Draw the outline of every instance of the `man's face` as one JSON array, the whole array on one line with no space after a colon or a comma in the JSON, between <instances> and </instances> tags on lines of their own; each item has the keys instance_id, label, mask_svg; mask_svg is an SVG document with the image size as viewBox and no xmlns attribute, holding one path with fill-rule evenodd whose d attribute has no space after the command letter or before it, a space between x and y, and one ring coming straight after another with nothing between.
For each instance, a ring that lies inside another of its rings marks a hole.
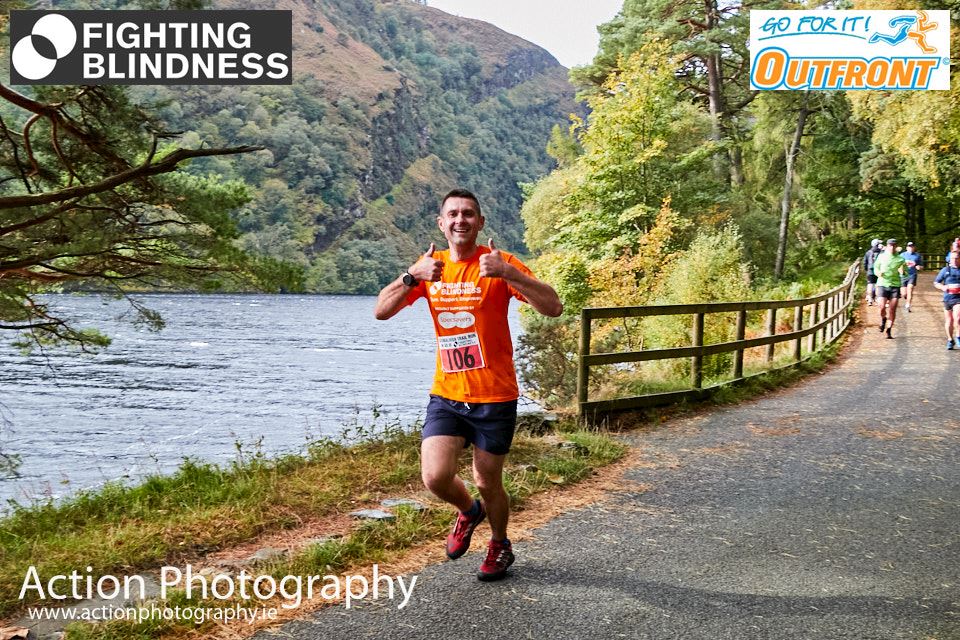
<instances>
[{"instance_id":1,"label":"man's face","mask_svg":"<svg viewBox=\"0 0 960 640\"><path fill-rule=\"evenodd\" d=\"M896 246L893 244L887 244L886 247L886 251L891 254L893 254L895 250Z\"/></svg>"},{"instance_id":2,"label":"man's face","mask_svg":"<svg viewBox=\"0 0 960 640\"><path fill-rule=\"evenodd\" d=\"M955 268L960 267L960 254L956 251L950 252L950 266Z\"/></svg>"},{"instance_id":3,"label":"man's face","mask_svg":"<svg viewBox=\"0 0 960 640\"><path fill-rule=\"evenodd\" d=\"M477 204L469 198L451 197L444 204L438 220L438 225L450 246L455 245L462 248L469 248L475 244L479 233L483 228L485 220L478 210Z\"/></svg>"}]
</instances>

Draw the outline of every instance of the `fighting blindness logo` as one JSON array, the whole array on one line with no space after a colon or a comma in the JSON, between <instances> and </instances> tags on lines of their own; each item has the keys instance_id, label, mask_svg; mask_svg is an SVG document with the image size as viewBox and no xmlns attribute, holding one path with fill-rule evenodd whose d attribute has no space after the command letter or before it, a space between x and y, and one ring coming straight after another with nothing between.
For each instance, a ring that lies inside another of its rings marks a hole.
<instances>
[{"instance_id":1,"label":"fighting blindness logo","mask_svg":"<svg viewBox=\"0 0 960 640\"><path fill-rule=\"evenodd\" d=\"M892 11L756 11L750 13L751 86L755 89L794 90L924 89L945 90L950 89L949 11Z\"/></svg>"},{"instance_id":2,"label":"fighting blindness logo","mask_svg":"<svg viewBox=\"0 0 960 640\"><path fill-rule=\"evenodd\" d=\"M11 62L17 73L30 80L40 80L48 76L54 69L58 60L68 55L75 47L77 39L76 29L70 20L59 14L46 14L36 21L29 35L22 38L14 45L11 54Z\"/></svg>"},{"instance_id":3,"label":"fighting blindness logo","mask_svg":"<svg viewBox=\"0 0 960 640\"><path fill-rule=\"evenodd\" d=\"M218 10L211 11L11 11L10 32L12 46L10 50L12 84L292 84L292 13L284 10Z\"/></svg>"}]
</instances>

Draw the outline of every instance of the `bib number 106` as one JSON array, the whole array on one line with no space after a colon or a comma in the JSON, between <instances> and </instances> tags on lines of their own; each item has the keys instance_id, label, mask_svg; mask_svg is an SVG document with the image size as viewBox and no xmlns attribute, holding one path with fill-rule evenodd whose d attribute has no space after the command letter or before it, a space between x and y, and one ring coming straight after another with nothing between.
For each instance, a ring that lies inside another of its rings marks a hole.
<instances>
[{"instance_id":1,"label":"bib number 106","mask_svg":"<svg viewBox=\"0 0 960 640\"><path fill-rule=\"evenodd\" d=\"M476 333L445 336L439 338L440 356L443 371L447 373L460 372L484 367L483 355Z\"/></svg>"}]
</instances>

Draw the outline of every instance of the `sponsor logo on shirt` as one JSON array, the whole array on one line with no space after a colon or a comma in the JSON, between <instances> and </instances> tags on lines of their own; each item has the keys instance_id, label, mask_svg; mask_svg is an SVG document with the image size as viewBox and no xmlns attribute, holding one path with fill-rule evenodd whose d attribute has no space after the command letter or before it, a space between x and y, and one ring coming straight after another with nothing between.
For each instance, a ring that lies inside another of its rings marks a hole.
<instances>
[{"instance_id":1,"label":"sponsor logo on shirt","mask_svg":"<svg viewBox=\"0 0 960 640\"><path fill-rule=\"evenodd\" d=\"M481 288L477 286L476 282L470 281L462 282L436 282L431 285L430 290L430 295L437 295L438 293L443 296L478 295L481 293Z\"/></svg>"},{"instance_id":2,"label":"sponsor logo on shirt","mask_svg":"<svg viewBox=\"0 0 960 640\"><path fill-rule=\"evenodd\" d=\"M475 324L475 318L473 314L465 311L454 313L442 312L437 315L437 320L441 327L445 329L451 329L455 327L460 328L467 328Z\"/></svg>"}]
</instances>

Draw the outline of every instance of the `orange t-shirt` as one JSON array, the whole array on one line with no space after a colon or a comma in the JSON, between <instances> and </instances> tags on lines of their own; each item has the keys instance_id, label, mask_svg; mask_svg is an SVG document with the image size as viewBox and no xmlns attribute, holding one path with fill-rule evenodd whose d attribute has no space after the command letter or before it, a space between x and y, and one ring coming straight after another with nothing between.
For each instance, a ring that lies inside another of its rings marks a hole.
<instances>
[{"instance_id":1,"label":"orange t-shirt","mask_svg":"<svg viewBox=\"0 0 960 640\"><path fill-rule=\"evenodd\" d=\"M478 251L466 261L451 262L448 250L434 252L433 257L444 263L440 282L419 282L407 295L406 304L411 305L420 297L427 298L438 342L436 370L431 393L454 401L483 403L516 400L519 394L513 358L513 347L507 320L507 313L510 296L526 303L525 298L502 278L480 278L479 273L480 256L491 252L487 246L478 246ZM501 251L502 259L528 275L533 275L529 268L511 254Z\"/></svg>"}]
</instances>

